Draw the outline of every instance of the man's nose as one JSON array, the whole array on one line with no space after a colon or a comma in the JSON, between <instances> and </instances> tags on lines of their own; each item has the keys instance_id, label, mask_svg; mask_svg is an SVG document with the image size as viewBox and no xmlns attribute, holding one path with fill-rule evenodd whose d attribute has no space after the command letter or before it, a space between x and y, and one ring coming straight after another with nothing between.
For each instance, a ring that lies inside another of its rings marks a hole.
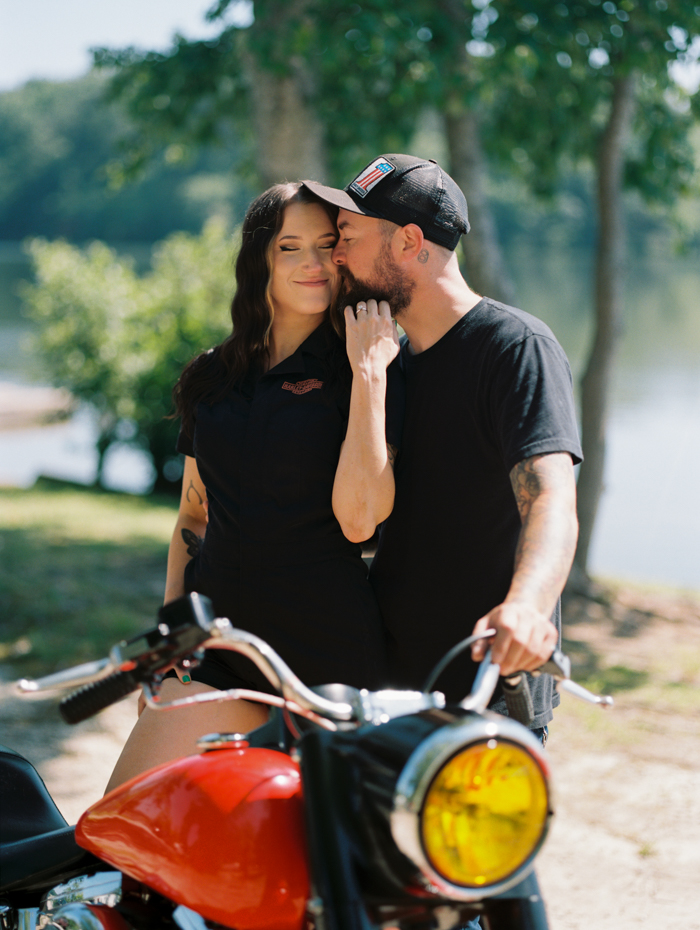
<instances>
[{"instance_id":1,"label":"man's nose","mask_svg":"<svg viewBox=\"0 0 700 930\"><path fill-rule=\"evenodd\" d=\"M344 247L339 240L332 253L332 260L336 265L341 265L345 264L345 252Z\"/></svg>"}]
</instances>

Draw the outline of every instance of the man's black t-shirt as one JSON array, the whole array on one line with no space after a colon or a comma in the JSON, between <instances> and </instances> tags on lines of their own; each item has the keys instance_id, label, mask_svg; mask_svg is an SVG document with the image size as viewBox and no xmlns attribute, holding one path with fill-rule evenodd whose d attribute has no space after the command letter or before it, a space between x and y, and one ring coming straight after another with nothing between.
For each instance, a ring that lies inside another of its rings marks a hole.
<instances>
[{"instance_id":1,"label":"man's black t-shirt","mask_svg":"<svg viewBox=\"0 0 700 930\"><path fill-rule=\"evenodd\" d=\"M544 453L569 452L576 463L581 459L569 367L564 352L547 326L529 314L484 298L434 345L415 356L405 341L399 359L406 378L406 410L401 450L396 466L395 508L383 527L370 575L389 635L391 683L418 689L438 660L459 641L470 634L476 621L505 599L512 577L515 552L521 523L508 473L522 459ZM467 655L445 670L437 685L454 702L468 693L477 667ZM551 679L543 675L532 683L536 717L531 726L543 726L551 717L553 691Z\"/></svg>"}]
</instances>

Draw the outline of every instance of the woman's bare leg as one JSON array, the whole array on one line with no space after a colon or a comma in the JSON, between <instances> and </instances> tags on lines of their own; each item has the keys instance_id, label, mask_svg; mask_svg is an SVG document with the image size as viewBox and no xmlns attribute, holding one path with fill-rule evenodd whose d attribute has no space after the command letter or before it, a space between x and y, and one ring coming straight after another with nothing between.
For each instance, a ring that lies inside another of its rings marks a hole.
<instances>
[{"instance_id":1,"label":"woman's bare leg","mask_svg":"<svg viewBox=\"0 0 700 930\"><path fill-rule=\"evenodd\" d=\"M197 753L196 742L202 735L213 732L236 732L247 733L266 722L268 715L267 706L241 700L236 700L159 712L146 707L140 715L123 749L107 786L107 792L140 773L168 761ZM199 693L217 690L198 681L185 685L175 678L168 678L163 683L160 694L162 701L167 702Z\"/></svg>"}]
</instances>

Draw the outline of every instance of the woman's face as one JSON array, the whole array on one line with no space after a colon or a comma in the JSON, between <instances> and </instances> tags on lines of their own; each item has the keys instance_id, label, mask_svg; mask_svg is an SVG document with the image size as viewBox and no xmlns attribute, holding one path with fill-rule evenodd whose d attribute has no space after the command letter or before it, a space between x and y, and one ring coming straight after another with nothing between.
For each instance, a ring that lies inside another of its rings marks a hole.
<instances>
[{"instance_id":1,"label":"woman's face","mask_svg":"<svg viewBox=\"0 0 700 930\"><path fill-rule=\"evenodd\" d=\"M331 257L338 235L335 225L321 205L293 203L286 207L282 226L273 243L272 264L269 292L276 318L323 314L336 294L339 281L339 272Z\"/></svg>"}]
</instances>

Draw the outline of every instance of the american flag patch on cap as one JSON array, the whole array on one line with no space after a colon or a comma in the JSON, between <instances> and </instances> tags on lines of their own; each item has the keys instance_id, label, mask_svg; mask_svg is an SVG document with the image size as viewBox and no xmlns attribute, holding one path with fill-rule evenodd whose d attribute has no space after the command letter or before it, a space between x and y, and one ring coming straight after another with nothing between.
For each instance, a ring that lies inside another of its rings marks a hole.
<instances>
[{"instance_id":1,"label":"american flag patch on cap","mask_svg":"<svg viewBox=\"0 0 700 930\"><path fill-rule=\"evenodd\" d=\"M361 172L351 183L349 187L361 197L365 197L380 181L391 173L396 170L395 167L383 159L377 159Z\"/></svg>"}]
</instances>

